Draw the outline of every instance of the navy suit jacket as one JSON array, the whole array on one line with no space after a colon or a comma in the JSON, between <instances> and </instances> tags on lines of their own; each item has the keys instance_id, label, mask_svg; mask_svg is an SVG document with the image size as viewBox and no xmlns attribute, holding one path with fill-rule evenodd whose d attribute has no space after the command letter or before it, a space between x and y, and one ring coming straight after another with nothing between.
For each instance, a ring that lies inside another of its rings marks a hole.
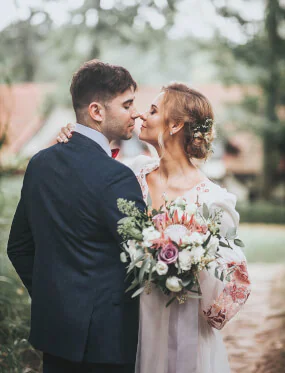
<instances>
[{"instance_id":1,"label":"navy suit jacket","mask_svg":"<svg viewBox=\"0 0 285 373\"><path fill-rule=\"evenodd\" d=\"M117 198L124 198L135 201L140 210L145 208L140 187L133 172L129 168L113 159L94 141L76 132L68 144L58 144L40 152L31 159L24 178L20 201L15 214L11 229L7 252L10 259L32 298L30 343L37 349L73 361L86 361L94 363L110 363L117 364L134 363L136 355L138 324L138 298L132 299L124 292L127 287L125 265L120 260L120 245L121 239L117 233L117 221L123 217L117 207Z\"/></svg>"}]
</instances>

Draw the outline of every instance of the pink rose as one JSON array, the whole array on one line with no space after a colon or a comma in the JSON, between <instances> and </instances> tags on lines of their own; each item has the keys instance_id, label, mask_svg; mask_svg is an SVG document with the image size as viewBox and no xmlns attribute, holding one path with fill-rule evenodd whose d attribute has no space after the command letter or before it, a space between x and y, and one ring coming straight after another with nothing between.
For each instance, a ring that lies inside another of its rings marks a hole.
<instances>
[{"instance_id":1,"label":"pink rose","mask_svg":"<svg viewBox=\"0 0 285 373\"><path fill-rule=\"evenodd\" d=\"M177 247L173 244L171 243L167 243L169 244L164 245L158 255L159 260L167 264L175 263L178 257L178 251Z\"/></svg>"}]
</instances>

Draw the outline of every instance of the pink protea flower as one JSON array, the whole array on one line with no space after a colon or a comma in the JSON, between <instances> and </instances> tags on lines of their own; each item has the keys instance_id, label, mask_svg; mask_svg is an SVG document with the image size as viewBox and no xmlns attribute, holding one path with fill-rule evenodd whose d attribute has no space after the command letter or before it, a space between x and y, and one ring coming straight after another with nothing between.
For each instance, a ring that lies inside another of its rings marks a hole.
<instances>
[{"instance_id":1,"label":"pink protea flower","mask_svg":"<svg viewBox=\"0 0 285 373\"><path fill-rule=\"evenodd\" d=\"M172 224L174 225L170 225L165 229L164 233L165 237L167 237L172 241L177 242L175 243L180 244L184 236L188 234L188 230L187 229L184 225L180 224Z\"/></svg>"},{"instance_id":2,"label":"pink protea flower","mask_svg":"<svg viewBox=\"0 0 285 373\"><path fill-rule=\"evenodd\" d=\"M158 255L159 260L167 264L175 263L178 257L178 250L176 246L170 242L165 245L162 248Z\"/></svg>"}]
</instances>

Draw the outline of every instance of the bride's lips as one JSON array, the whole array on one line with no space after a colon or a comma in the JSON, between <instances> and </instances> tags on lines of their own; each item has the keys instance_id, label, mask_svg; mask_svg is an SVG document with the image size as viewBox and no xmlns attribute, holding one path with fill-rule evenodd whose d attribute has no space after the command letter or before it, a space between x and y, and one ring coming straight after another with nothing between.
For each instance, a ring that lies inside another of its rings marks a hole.
<instances>
[{"instance_id":1,"label":"bride's lips","mask_svg":"<svg viewBox=\"0 0 285 373\"><path fill-rule=\"evenodd\" d=\"M145 127L142 123L141 128L146 128L146 125Z\"/></svg>"}]
</instances>

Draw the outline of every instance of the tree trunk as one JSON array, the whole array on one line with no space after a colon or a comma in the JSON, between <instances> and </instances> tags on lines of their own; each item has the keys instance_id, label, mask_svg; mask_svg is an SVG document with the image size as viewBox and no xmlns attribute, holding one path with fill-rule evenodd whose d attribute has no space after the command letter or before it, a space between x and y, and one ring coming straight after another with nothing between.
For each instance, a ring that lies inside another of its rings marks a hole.
<instances>
[{"instance_id":1,"label":"tree trunk","mask_svg":"<svg viewBox=\"0 0 285 373\"><path fill-rule=\"evenodd\" d=\"M266 0L267 4L266 15L266 30L269 46L269 53L268 80L264 87L266 96L266 119L267 121L263 139L264 153L262 184L262 197L267 200L270 199L275 180L276 171L278 163L278 150L275 145L276 142L274 130L278 121L276 110L278 102L279 84L281 78L278 64L278 44L279 40L278 33L278 13L280 6L278 0Z\"/></svg>"}]
</instances>

